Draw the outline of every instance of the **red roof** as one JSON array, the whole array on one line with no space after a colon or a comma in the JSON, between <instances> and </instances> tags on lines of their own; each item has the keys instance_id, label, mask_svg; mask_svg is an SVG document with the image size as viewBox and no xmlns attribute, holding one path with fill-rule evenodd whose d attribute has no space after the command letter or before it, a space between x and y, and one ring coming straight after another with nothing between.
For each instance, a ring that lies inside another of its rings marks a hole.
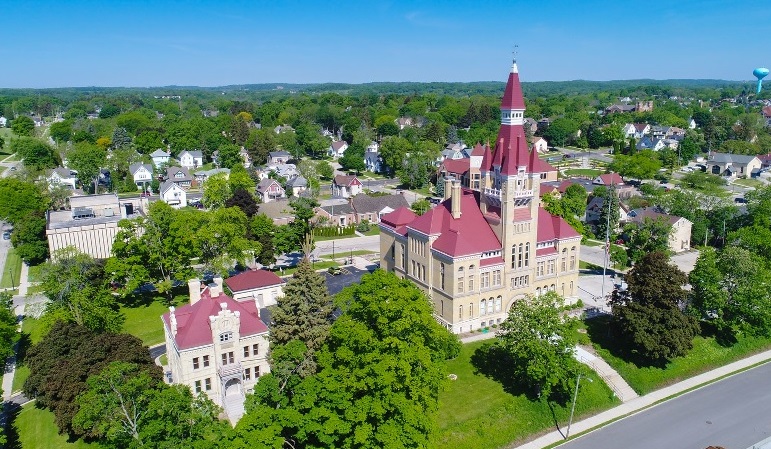
<instances>
[{"instance_id":1,"label":"red roof","mask_svg":"<svg viewBox=\"0 0 771 449\"><path fill-rule=\"evenodd\" d=\"M406 207L401 207L391 212L386 214L385 214L380 218L381 223L385 224L391 227L397 227L406 225L415 220L419 216L410 209Z\"/></svg>"},{"instance_id":2,"label":"red roof","mask_svg":"<svg viewBox=\"0 0 771 449\"><path fill-rule=\"evenodd\" d=\"M771 106L767 106L762 109L762 113L764 117L771 117Z\"/></svg>"},{"instance_id":3,"label":"red roof","mask_svg":"<svg viewBox=\"0 0 771 449\"><path fill-rule=\"evenodd\" d=\"M338 175L334 177L334 184L340 186L361 185L361 183L356 176L342 175Z\"/></svg>"},{"instance_id":4,"label":"red roof","mask_svg":"<svg viewBox=\"0 0 771 449\"><path fill-rule=\"evenodd\" d=\"M340 140L342 141L336 141L332 142L331 146L334 150L338 150L348 143L345 143L347 142Z\"/></svg>"},{"instance_id":5,"label":"red roof","mask_svg":"<svg viewBox=\"0 0 771 449\"><path fill-rule=\"evenodd\" d=\"M525 107L518 71L516 64L513 64L507 83L501 104L501 109L520 109L524 111Z\"/></svg>"},{"instance_id":6,"label":"red roof","mask_svg":"<svg viewBox=\"0 0 771 449\"><path fill-rule=\"evenodd\" d=\"M459 174L461 175L469 170L470 166L470 158L463 158L461 159L446 159L442 162L442 166L450 173Z\"/></svg>"},{"instance_id":7,"label":"red roof","mask_svg":"<svg viewBox=\"0 0 771 449\"><path fill-rule=\"evenodd\" d=\"M561 217L552 215L542 207L539 207L538 214L538 219L537 242L544 242L556 239L564 239L580 237L581 235L577 232Z\"/></svg>"},{"instance_id":8,"label":"red roof","mask_svg":"<svg viewBox=\"0 0 771 449\"><path fill-rule=\"evenodd\" d=\"M470 156L484 156L485 152L485 148L479 143L477 143L471 152Z\"/></svg>"},{"instance_id":9,"label":"red roof","mask_svg":"<svg viewBox=\"0 0 771 449\"><path fill-rule=\"evenodd\" d=\"M284 281L273 272L266 270L248 270L232 277L226 279L225 282L232 292L236 292L267 287L284 283Z\"/></svg>"},{"instance_id":10,"label":"red roof","mask_svg":"<svg viewBox=\"0 0 771 449\"><path fill-rule=\"evenodd\" d=\"M643 132L648 126L648 124L646 123L635 123L633 125L637 132Z\"/></svg>"},{"instance_id":11,"label":"red roof","mask_svg":"<svg viewBox=\"0 0 771 449\"><path fill-rule=\"evenodd\" d=\"M498 238L483 216L473 192L462 189L461 202L461 217L455 220L451 214L451 199L446 200L413 221L407 227L428 235L440 235L431 246L436 250L454 257L492 251L497 251L501 249L501 244Z\"/></svg>"},{"instance_id":12,"label":"red roof","mask_svg":"<svg viewBox=\"0 0 771 449\"><path fill-rule=\"evenodd\" d=\"M493 157L488 143L484 148L484 152L480 169L482 171L486 171L488 172L492 170Z\"/></svg>"},{"instance_id":13,"label":"red roof","mask_svg":"<svg viewBox=\"0 0 771 449\"><path fill-rule=\"evenodd\" d=\"M610 173L606 174L603 174L597 177L600 179L602 185L607 185L605 186L614 185L623 185L624 183L623 178L617 173Z\"/></svg>"},{"instance_id":14,"label":"red roof","mask_svg":"<svg viewBox=\"0 0 771 449\"><path fill-rule=\"evenodd\" d=\"M223 293L213 299L207 287L201 294L201 299L193 305L187 304L176 309L175 314L177 325L177 334L173 337L178 348L182 350L212 344L213 342L211 323L208 317L217 315L221 309L221 303L225 303L228 310L235 312L240 312L240 324L239 335L246 336L268 333L268 328L260 319L255 301L238 302ZM171 330L170 312L166 312L162 317L167 329Z\"/></svg>"},{"instance_id":15,"label":"red roof","mask_svg":"<svg viewBox=\"0 0 771 449\"><path fill-rule=\"evenodd\" d=\"M554 247L547 247L545 248L541 248L536 250L536 257L541 257L550 255L557 254L557 249Z\"/></svg>"},{"instance_id":16,"label":"red roof","mask_svg":"<svg viewBox=\"0 0 771 449\"><path fill-rule=\"evenodd\" d=\"M498 256L496 257L481 259L480 262L480 267L485 267L495 265L499 265L504 263L504 259L502 257Z\"/></svg>"}]
</instances>

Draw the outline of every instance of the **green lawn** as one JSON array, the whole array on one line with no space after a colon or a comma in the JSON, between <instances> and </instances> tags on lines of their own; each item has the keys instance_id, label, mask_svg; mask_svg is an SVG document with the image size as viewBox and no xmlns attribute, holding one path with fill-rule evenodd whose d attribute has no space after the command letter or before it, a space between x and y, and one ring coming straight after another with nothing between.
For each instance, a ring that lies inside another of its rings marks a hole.
<instances>
[{"instance_id":1,"label":"green lawn","mask_svg":"<svg viewBox=\"0 0 771 449\"><path fill-rule=\"evenodd\" d=\"M367 236L379 235L379 231L380 231L379 227L376 225L371 225L369 231L362 233Z\"/></svg>"},{"instance_id":2,"label":"green lawn","mask_svg":"<svg viewBox=\"0 0 771 449\"><path fill-rule=\"evenodd\" d=\"M343 239L358 237L355 233L350 235L330 236L326 237L322 236L314 236L313 240L317 242L320 241L325 241Z\"/></svg>"},{"instance_id":3,"label":"green lawn","mask_svg":"<svg viewBox=\"0 0 771 449\"><path fill-rule=\"evenodd\" d=\"M564 171L565 175L569 177L576 176L582 176L592 178L594 178L604 173L604 171L597 169L589 169L579 168L577 169L567 169Z\"/></svg>"},{"instance_id":4,"label":"green lawn","mask_svg":"<svg viewBox=\"0 0 771 449\"><path fill-rule=\"evenodd\" d=\"M460 356L448 362L448 372L459 376L455 381L447 380L445 389L440 393L437 429L432 436L432 446L441 449L495 449L523 442L526 437L545 431L554 430L555 416L563 429L567 423L570 411L570 402L563 406L553 404L553 411L545 401L531 401L521 394L514 395L504 389L502 384L477 372L471 362L471 357L485 342L464 344ZM593 382L582 382L579 391L574 421L609 408L618 403L609 388L592 373Z\"/></svg>"},{"instance_id":5,"label":"green lawn","mask_svg":"<svg viewBox=\"0 0 771 449\"><path fill-rule=\"evenodd\" d=\"M2 274L2 278L0 281L0 288L18 287L21 269L22 260L13 247L9 247L4 270Z\"/></svg>"},{"instance_id":6,"label":"green lawn","mask_svg":"<svg viewBox=\"0 0 771 449\"><path fill-rule=\"evenodd\" d=\"M160 316L168 311L168 307L163 304L161 300L156 300L143 305L132 307L127 307L121 306L121 311L124 315L126 319L122 330L136 336L141 339L144 344L149 346L164 342L164 331L162 322Z\"/></svg>"},{"instance_id":7,"label":"green lawn","mask_svg":"<svg viewBox=\"0 0 771 449\"><path fill-rule=\"evenodd\" d=\"M313 263L313 269L318 270L327 269L334 266L339 266L339 264L333 261L318 261ZM282 271L276 271L275 273L280 276L285 276L293 274L297 269L297 267L290 268L286 268ZM345 255L341 253L335 257L342 257Z\"/></svg>"},{"instance_id":8,"label":"green lawn","mask_svg":"<svg viewBox=\"0 0 771 449\"><path fill-rule=\"evenodd\" d=\"M9 447L17 447L21 449L92 449L105 447L95 443L86 443L81 440L70 442L66 436L58 435L53 413L47 410L36 408L33 402L24 406L20 412L13 421L13 435L9 435L12 444L15 436L18 440L18 445L10 444Z\"/></svg>"},{"instance_id":9,"label":"green lawn","mask_svg":"<svg viewBox=\"0 0 771 449\"><path fill-rule=\"evenodd\" d=\"M620 348L617 340L608 335L607 328L607 318L599 317L587 321L589 334L597 353L611 365L627 382L638 394L646 394L669 385L771 348L771 339L767 338L747 337L740 337L737 342L730 346L722 346L711 336L707 337L699 336L695 338L693 348L686 356L676 358L663 367L653 367L649 366L639 367L633 363L624 360L621 356Z\"/></svg>"},{"instance_id":10,"label":"green lawn","mask_svg":"<svg viewBox=\"0 0 771 449\"><path fill-rule=\"evenodd\" d=\"M22 326L22 337L19 346L19 351L17 355L17 366L13 380L12 391L19 391L23 386L24 382L29 375L29 369L24 363L24 358L28 347L42 340L44 328L43 323L37 319L29 317L25 317Z\"/></svg>"},{"instance_id":11,"label":"green lawn","mask_svg":"<svg viewBox=\"0 0 771 449\"><path fill-rule=\"evenodd\" d=\"M0 137L4 139L5 143L2 149L0 149L0 160L4 159L6 156L10 155L10 142L11 138L15 137L15 136L10 128L0 128Z\"/></svg>"},{"instance_id":12,"label":"green lawn","mask_svg":"<svg viewBox=\"0 0 771 449\"><path fill-rule=\"evenodd\" d=\"M766 184L756 179L737 179L732 182L735 184L746 187L757 188L763 187Z\"/></svg>"},{"instance_id":13,"label":"green lawn","mask_svg":"<svg viewBox=\"0 0 771 449\"><path fill-rule=\"evenodd\" d=\"M42 272L43 264L38 265L29 266L28 277L29 282L42 282Z\"/></svg>"},{"instance_id":14,"label":"green lawn","mask_svg":"<svg viewBox=\"0 0 771 449\"><path fill-rule=\"evenodd\" d=\"M357 256L375 254L375 252L374 251L366 250L355 250L353 251L346 252L344 253L340 253L336 254L334 258L338 258L345 257L353 255L353 256ZM326 255L322 255L321 257L327 259L331 259L334 257L330 254Z\"/></svg>"},{"instance_id":15,"label":"green lawn","mask_svg":"<svg viewBox=\"0 0 771 449\"><path fill-rule=\"evenodd\" d=\"M592 240L587 239L586 241L581 244L584 245L594 247L602 246L605 244L603 243L598 241Z\"/></svg>"}]
</instances>

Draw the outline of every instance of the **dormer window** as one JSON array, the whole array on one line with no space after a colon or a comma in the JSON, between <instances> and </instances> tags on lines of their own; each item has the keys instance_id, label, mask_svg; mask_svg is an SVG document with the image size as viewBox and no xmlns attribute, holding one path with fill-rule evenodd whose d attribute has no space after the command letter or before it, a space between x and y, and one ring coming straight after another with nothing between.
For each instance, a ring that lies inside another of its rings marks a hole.
<instances>
[{"instance_id":1,"label":"dormer window","mask_svg":"<svg viewBox=\"0 0 771 449\"><path fill-rule=\"evenodd\" d=\"M233 338L233 333L229 331L227 332L220 333L219 340L221 343L231 341Z\"/></svg>"}]
</instances>

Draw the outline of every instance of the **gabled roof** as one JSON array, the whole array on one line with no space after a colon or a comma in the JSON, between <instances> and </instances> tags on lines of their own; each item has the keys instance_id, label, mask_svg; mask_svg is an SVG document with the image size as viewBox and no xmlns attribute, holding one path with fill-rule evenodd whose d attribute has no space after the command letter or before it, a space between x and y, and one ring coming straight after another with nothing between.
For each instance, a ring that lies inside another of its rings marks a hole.
<instances>
[{"instance_id":1,"label":"gabled roof","mask_svg":"<svg viewBox=\"0 0 771 449\"><path fill-rule=\"evenodd\" d=\"M248 270L228 278L224 282L233 293L249 290L284 284L284 281L273 272L266 270Z\"/></svg>"},{"instance_id":2,"label":"gabled roof","mask_svg":"<svg viewBox=\"0 0 771 449\"><path fill-rule=\"evenodd\" d=\"M175 167L167 167L166 172L167 178L172 179L176 181L182 181L191 180L190 174L187 168L183 167L179 167L173 166ZM176 178L175 175L181 172L184 176L181 178Z\"/></svg>"},{"instance_id":3,"label":"gabled roof","mask_svg":"<svg viewBox=\"0 0 771 449\"><path fill-rule=\"evenodd\" d=\"M461 159L446 159L442 161L441 165L447 172L457 174L462 174L466 172L470 169L470 158L463 158Z\"/></svg>"},{"instance_id":4,"label":"gabled roof","mask_svg":"<svg viewBox=\"0 0 771 449\"><path fill-rule=\"evenodd\" d=\"M51 170L48 176L52 176L55 172L60 178L67 178L76 177L77 175L75 174L69 169L62 167L55 167L57 168Z\"/></svg>"},{"instance_id":5,"label":"gabled roof","mask_svg":"<svg viewBox=\"0 0 771 449\"><path fill-rule=\"evenodd\" d=\"M347 142L342 140L340 141L335 141L331 143L331 146L333 150L337 151L341 148L345 146L347 146Z\"/></svg>"},{"instance_id":6,"label":"gabled roof","mask_svg":"<svg viewBox=\"0 0 771 449\"><path fill-rule=\"evenodd\" d=\"M764 117L771 117L771 106L764 106L766 107L762 108L762 113Z\"/></svg>"},{"instance_id":7,"label":"gabled roof","mask_svg":"<svg viewBox=\"0 0 771 449\"><path fill-rule=\"evenodd\" d=\"M537 242L544 242L556 239L581 238L581 235L574 229L561 217L552 215L542 207L539 207L538 216Z\"/></svg>"},{"instance_id":8,"label":"gabled roof","mask_svg":"<svg viewBox=\"0 0 771 449\"><path fill-rule=\"evenodd\" d=\"M302 176L298 176L288 180L286 185L289 187L307 187L308 183L306 179Z\"/></svg>"},{"instance_id":9,"label":"gabled roof","mask_svg":"<svg viewBox=\"0 0 771 449\"><path fill-rule=\"evenodd\" d=\"M485 150L484 146L479 143L477 143L474 147L470 154L472 156L484 156L485 152Z\"/></svg>"},{"instance_id":10,"label":"gabled roof","mask_svg":"<svg viewBox=\"0 0 771 449\"><path fill-rule=\"evenodd\" d=\"M151 165L147 164L137 163L133 164L129 164L129 172L133 175L139 170L143 167L150 173L152 174L153 170Z\"/></svg>"},{"instance_id":11,"label":"gabled roof","mask_svg":"<svg viewBox=\"0 0 771 449\"><path fill-rule=\"evenodd\" d=\"M395 229L402 227L410 223L415 220L419 216L407 207L401 207L381 217L381 223L389 226Z\"/></svg>"},{"instance_id":12,"label":"gabled roof","mask_svg":"<svg viewBox=\"0 0 771 449\"><path fill-rule=\"evenodd\" d=\"M712 153L712 157L710 158L708 162L721 163L731 163L746 164L758 157L753 155L743 155L724 153Z\"/></svg>"},{"instance_id":13,"label":"gabled roof","mask_svg":"<svg viewBox=\"0 0 771 449\"><path fill-rule=\"evenodd\" d=\"M679 221L682 217L667 214L660 212L656 207L647 207L635 209L629 212L629 221L637 223L643 223L646 218L654 220L662 219L671 225L673 225Z\"/></svg>"},{"instance_id":14,"label":"gabled roof","mask_svg":"<svg viewBox=\"0 0 771 449\"><path fill-rule=\"evenodd\" d=\"M267 190L272 184L276 184L279 188L283 189L280 185L275 179L267 178L260 181L256 188L258 192L263 192Z\"/></svg>"},{"instance_id":15,"label":"gabled roof","mask_svg":"<svg viewBox=\"0 0 771 449\"><path fill-rule=\"evenodd\" d=\"M239 333L241 337L268 333L268 328L260 319L258 310L254 301L238 302L223 293L212 299L208 286L201 293L201 299L194 304L188 304L175 309L175 315L177 323L177 333L174 337L177 347L181 350L212 344L213 342L211 323L208 317L218 315L221 309L221 303L225 304L228 310L235 312L240 312L240 324ZM170 312L166 312L162 317L167 329L171 330Z\"/></svg>"},{"instance_id":16,"label":"gabled roof","mask_svg":"<svg viewBox=\"0 0 771 449\"><path fill-rule=\"evenodd\" d=\"M323 210L331 216L340 215L346 215L355 213L354 209L350 203L347 202L342 204L330 205L322 206L319 208Z\"/></svg>"},{"instance_id":17,"label":"gabled roof","mask_svg":"<svg viewBox=\"0 0 771 449\"><path fill-rule=\"evenodd\" d=\"M356 176L344 175L336 175L333 180L334 184L338 186L349 186L355 184L361 185L361 183Z\"/></svg>"},{"instance_id":18,"label":"gabled roof","mask_svg":"<svg viewBox=\"0 0 771 449\"><path fill-rule=\"evenodd\" d=\"M166 152L161 149L158 149L156 150L149 155L154 158L157 157L170 157L170 154Z\"/></svg>"},{"instance_id":19,"label":"gabled roof","mask_svg":"<svg viewBox=\"0 0 771 449\"><path fill-rule=\"evenodd\" d=\"M404 207L410 207L404 195L398 194L379 196L370 196L362 193L355 196L351 199L351 204L356 213L360 214L365 213L376 213L381 211L387 207L394 210Z\"/></svg>"},{"instance_id":20,"label":"gabled roof","mask_svg":"<svg viewBox=\"0 0 771 449\"><path fill-rule=\"evenodd\" d=\"M184 190L171 180L167 180L162 183L161 184L159 188L161 196L162 195L164 195L167 191L176 187L178 189L183 192L184 192Z\"/></svg>"},{"instance_id":21,"label":"gabled roof","mask_svg":"<svg viewBox=\"0 0 771 449\"><path fill-rule=\"evenodd\" d=\"M179 156L180 158L186 153L190 155L191 157L196 158L200 158L204 157L202 151L198 150L183 150L180 154Z\"/></svg>"},{"instance_id":22,"label":"gabled roof","mask_svg":"<svg viewBox=\"0 0 771 449\"><path fill-rule=\"evenodd\" d=\"M646 123L634 123L634 127L636 131L640 132L644 132L647 127L648 129L649 125Z\"/></svg>"},{"instance_id":23,"label":"gabled roof","mask_svg":"<svg viewBox=\"0 0 771 449\"><path fill-rule=\"evenodd\" d=\"M501 104L501 109L518 109L523 110L525 109L525 105L523 96L516 62L513 62Z\"/></svg>"},{"instance_id":24,"label":"gabled roof","mask_svg":"<svg viewBox=\"0 0 771 449\"><path fill-rule=\"evenodd\" d=\"M603 174L598 176L595 180L595 184L610 186L611 185L623 185L624 183L623 178L617 173L609 173Z\"/></svg>"},{"instance_id":25,"label":"gabled roof","mask_svg":"<svg viewBox=\"0 0 771 449\"><path fill-rule=\"evenodd\" d=\"M289 157L292 155L291 154L285 151L272 151L274 152L269 152L269 156L272 158L277 157Z\"/></svg>"}]
</instances>

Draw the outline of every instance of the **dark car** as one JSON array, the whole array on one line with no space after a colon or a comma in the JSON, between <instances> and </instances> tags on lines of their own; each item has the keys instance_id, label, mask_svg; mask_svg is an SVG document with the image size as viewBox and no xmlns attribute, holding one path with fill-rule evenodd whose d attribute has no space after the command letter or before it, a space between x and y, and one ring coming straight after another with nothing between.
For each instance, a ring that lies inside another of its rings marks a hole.
<instances>
[{"instance_id":1,"label":"dark car","mask_svg":"<svg viewBox=\"0 0 771 449\"><path fill-rule=\"evenodd\" d=\"M746 204L747 202L747 200L745 198L741 197L738 197L734 198L734 200L735 203Z\"/></svg>"},{"instance_id":2,"label":"dark car","mask_svg":"<svg viewBox=\"0 0 771 449\"><path fill-rule=\"evenodd\" d=\"M441 198L435 197L429 197L428 200L431 204L439 204L442 200Z\"/></svg>"}]
</instances>

